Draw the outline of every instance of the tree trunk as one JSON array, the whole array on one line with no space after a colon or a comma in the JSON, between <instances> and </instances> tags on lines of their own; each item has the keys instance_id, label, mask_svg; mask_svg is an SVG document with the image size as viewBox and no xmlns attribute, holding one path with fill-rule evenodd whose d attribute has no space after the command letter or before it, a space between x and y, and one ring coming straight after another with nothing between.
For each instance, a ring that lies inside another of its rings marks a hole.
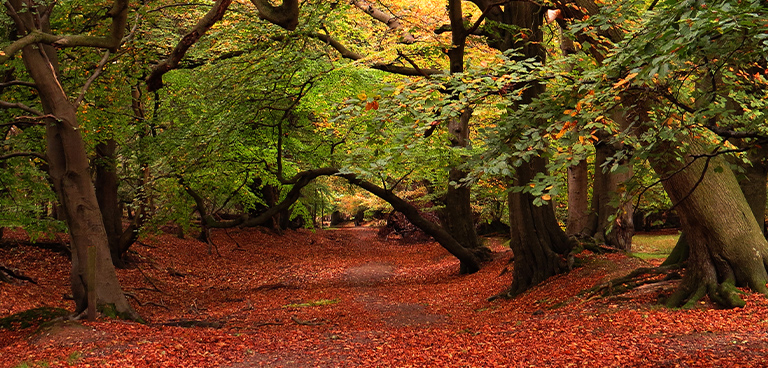
<instances>
[{"instance_id":1,"label":"tree trunk","mask_svg":"<svg viewBox=\"0 0 768 368\"><path fill-rule=\"evenodd\" d=\"M467 175L466 171L454 166L449 169L449 181L457 185L449 184L445 198L445 207L440 217L443 226L453 238L465 248L471 250L482 261L490 259L490 251L481 244L476 232L474 217L471 208L471 187L461 182ZM448 52L451 74L464 72L464 56L467 33L464 24L462 7L460 0L449 1L448 9L452 32L452 46ZM448 131L451 137L451 147L467 147L469 143L469 124L472 114L472 109L467 106L461 112L458 118L450 118L447 123ZM458 98L457 95L450 98Z\"/></svg>"},{"instance_id":2,"label":"tree trunk","mask_svg":"<svg viewBox=\"0 0 768 368\"><path fill-rule=\"evenodd\" d=\"M751 165L743 165L744 171L744 176L739 178L739 184L751 209L753 214L764 234L766 230L765 225L766 199L766 184L768 180L768 159L765 158L768 156L768 148L761 147L751 150L748 154Z\"/></svg>"},{"instance_id":3,"label":"tree trunk","mask_svg":"<svg viewBox=\"0 0 768 368\"><path fill-rule=\"evenodd\" d=\"M115 267L123 268L122 255L120 240L123 231L122 226L122 212L119 207L118 188L119 182L117 174L116 155L117 142L113 139L108 139L96 145L95 176L95 187L97 199L107 235L112 261Z\"/></svg>"},{"instance_id":4,"label":"tree trunk","mask_svg":"<svg viewBox=\"0 0 768 368\"><path fill-rule=\"evenodd\" d=\"M606 160L617 152L617 148L604 139L595 143L595 156L592 206L588 224L589 234L599 241L616 248L627 251L631 249L631 241L634 234L633 208L631 202L627 201L622 202L619 194L623 192L622 186L624 182L630 179L632 175L632 168L624 166L625 172L616 172L604 171L603 165L608 161Z\"/></svg>"},{"instance_id":5,"label":"tree trunk","mask_svg":"<svg viewBox=\"0 0 768 368\"><path fill-rule=\"evenodd\" d=\"M590 235L588 230L589 218L588 177L588 166L586 160L582 160L576 165L568 168L568 205L566 235L570 235L580 236Z\"/></svg>"},{"instance_id":6,"label":"tree trunk","mask_svg":"<svg viewBox=\"0 0 768 368\"><path fill-rule=\"evenodd\" d=\"M511 235L510 246L514 255L514 273L513 283L503 296L513 297L554 275L564 272L567 268L565 255L571 250L572 245L556 220L552 203L542 206L537 206L532 203L534 199L531 195L520 192L510 192L509 197L509 207ZM536 158L531 163L523 165L517 169L516 186L524 186L532 180L536 173L546 170L544 159Z\"/></svg>"},{"instance_id":7,"label":"tree trunk","mask_svg":"<svg viewBox=\"0 0 768 368\"><path fill-rule=\"evenodd\" d=\"M501 295L512 298L547 278L567 270L567 263L564 256L571 250L572 246L556 219L553 205L537 206L533 204L534 198L530 195L512 191L509 195L509 208L511 235L510 246L514 254L514 278L511 287ZM525 32L525 37L520 37L521 31L510 32L507 27L496 27L491 32L500 36L488 39L489 45L501 51L516 49L526 58L535 58L543 63L547 55L543 47L543 33L541 29L545 8L534 3L524 2L513 2L505 5L503 11L499 6L488 13L488 19L504 25L517 27ZM546 171L546 161L541 158L534 158L531 162L518 167L514 186L526 186L537 173ZM527 104L544 92L545 85L535 81L529 83L522 96L521 104Z\"/></svg>"},{"instance_id":8,"label":"tree trunk","mask_svg":"<svg viewBox=\"0 0 768 368\"><path fill-rule=\"evenodd\" d=\"M768 244L738 184L736 177L722 157L700 158L694 160L691 155L700 154L705 151L695 142L687 139L692 149L685 162L691 165L663 182L664 187L674 204L678 206L684 234L689 247L688 267L680 286L667 302L669 306L693 306L695 302L705 295L724 307L744 306L744 302L738 295L737 286L744 286L767 295L768 270ZM651 161L654 169L664 178L677 170L683 165L673 159L666 159L662 156Z\"/></svg>"},{"instance_id":9,"label":"tree trunk","mask_svg":"<svg viewBox=\"0 0 768 368\"><path fill-rule=\"evenodd\" d=\"M72 247L72 267L70 280L77 313L85 311L88 306L88 290L94 290L96 305L103 307L110 305L122 316L135 320L138 316L126 299L120 286L111 259L106 232L93 185L89 173L89 164L84 145L78 126L75 107L71 104L60 84L54 66L55 52L46 52L44 48L37 45L25 46L22 52L23 61L37 88L45 113L55 117L46 119L47 154L50 168L49 173L62 208L66 214ZM86 282L88 253L95 254L95 284L90 285Z\"/></svg>"}]
</instances>

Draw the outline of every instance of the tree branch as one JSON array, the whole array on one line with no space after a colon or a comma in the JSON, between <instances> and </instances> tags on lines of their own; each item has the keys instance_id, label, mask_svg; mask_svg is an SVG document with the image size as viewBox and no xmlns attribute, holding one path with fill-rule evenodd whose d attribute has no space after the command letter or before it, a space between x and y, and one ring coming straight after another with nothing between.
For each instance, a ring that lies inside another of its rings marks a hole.
<instances>
[{"instance_id":1,"label":"tree branch","mask_svg":"<svg viewBox=\"0 0 768 368\"><path fill-rule=\"evenodd\" d=\"M32 88L37 88L37 85L31 82L21 81L17 80L13 80L8 82L0 83L0 89L11 86L24 86Z\"/></svg>"},{"instance_id":2,"label":"tree branch","mask_svg":"<svg viewBox=\"0 0 768 368\"><path fill-rule=\"evenodd\" d=\"M282 4L278 6L273 6L269 0L251 0L251 2L257 9L259 13L259 17L290 31L295 30L298 24L298 15L299 9L298 0L283 0Z\"/></svg>"},{"instance_id":3,"label":"tree branch","mask_svg":"<svg viewBox=\"0 0 768 368\"><path fill-rule=\"evenodd\" d=\"M9 60L12 56L26 46L36 43L43 43L62 48L84 46L89 47L104 48L114 52L119 47L127 21L128 7L128 0L115 0L107 15L112 18L112 23L110 27L110 36L106 37L89 36L81 35L57 35L46 33L36 29L29 30L25 36L13 42L0 51L0 63L4 63ZM10 4L6 1L5 5L9 14L13 19L20 31L24 32L26 28L23 21Z\"/></svg>"},{"instance_id":4,"label":"tree branch","mask_svg":"<svg viewBox=\"0 0 768 368\"><path fill-rule=\"evenodd\" d=\"M222 19L232 0L217 0L207 14L201 18L198 22L178 43L167 59L162 61L152 69L152 71L146 79L147 88L150 93L159 90L163 85L162 76L169 71L176 68L190 47L196 43L215 23Z\"/></svg>"},{"instance_id":5,"label":"tree branch","mask_svg":"<svg viewBox=\"0 0 768 368\"><path fill-rule=\"evenodd\" d=\"M416 42L415 37L403 27L398 18L383 11L364 1L352 0L351 3L375 19L385 24L390 30L397 31L401 31L402 42L405 44L412 44Z\"/></svg>"},{"instance_id":6,"label":"tree branch","mask_svg":"<svg viewBox=\"0 0 768 368\"><path fill-rule=\"evenodd\" d=\"M46 162L48 161L46 156L42 154L35 152L13 152L15 153L10 153L5 155L1 155L0 157L0 161L1 161L16 157L33 157L38 158Z\"/></svg>"},{"instance_id":7,"label":"tree branch","mask_svg":"<svg viewBox=\"0 0 768 368\"><path fill-rule=\"evenodd\" d=\"M377 62L370 65L371 68L397 74L411 76L424 76L442 74L443 71L435 69L418 69ZM356 61L364 59L364 56L356 53L348 49L338 41L332 37L326 34L314 33L309 36L311 36L325 42L333 48L344 58Z\"/></svg>"},{"instance_id":8,"label":"tree branch","mask_svg":"<svg viewBox=\"0 0 768 368\"><path fill-rule=\"evenodd\" d=\"M27 112L37 116L41 117L45 114L44 113L40 111L21 103L12 103L5 101L0 100L0 108L7 109L20 109Z\"/></svg>"},{"instance_id":9,"label":"tree branch","mask_svg":"<svg viewBox=\"0 0 768 368\"><path fill-rule=\"evenodd\" d=\"M111 53L108 49L98 64L97 67L91 76L85 83L82 88L81 91L74 104L75 106L79 106L82 102L89 87L98 77L102 72L105 65L109 59Z\"/></svg>"}]
</instances>

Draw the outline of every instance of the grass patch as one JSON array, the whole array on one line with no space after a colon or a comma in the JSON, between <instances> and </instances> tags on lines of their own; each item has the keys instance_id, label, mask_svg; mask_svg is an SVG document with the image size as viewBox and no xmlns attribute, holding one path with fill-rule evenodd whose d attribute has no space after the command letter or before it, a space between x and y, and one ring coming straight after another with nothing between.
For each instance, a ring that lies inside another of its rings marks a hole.
<instances>
[{"instance_id":1,"label":"grass patch","mask_svg":"<svg viewBox=\"0 0 768 368\"><path fill-rule=\"evenodd\" d=\"M82 357L82 353L77 351L74 351L69 355L67 359L67 363L70 365L72 365L76 364L78 360Z\"/></svg>"},{"instance_id":2,"label":"grass patch","mask_svg":"<svg viewBox=\"0 0 768 368\"><path fill-rule=\"evenodd\" d=\"M305 302L306 303L295 303L284 305L283 308L293 308L312 307L317 306L330 305L338 303L340 301L337 299L321 299L321 300Z\"/></svg>"},{"instance_id":3,"label":"grass patch","mask_svg":"<svg viewBox=\"0 0 768 368\"><path fill-rule=\"evenodd\" d=\"M679 233L670 235L666 234L661 235L635 235L632 240L632 250L629 254L642 259L649 259L666 258L670 253L676 244L680 235Z\"/></svg>"}]
</instances>

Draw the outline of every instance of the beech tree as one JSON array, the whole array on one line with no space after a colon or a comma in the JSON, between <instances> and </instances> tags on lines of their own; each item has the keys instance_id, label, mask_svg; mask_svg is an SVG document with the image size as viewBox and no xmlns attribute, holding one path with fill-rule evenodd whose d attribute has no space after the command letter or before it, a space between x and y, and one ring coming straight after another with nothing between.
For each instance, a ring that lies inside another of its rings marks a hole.
<instances>
[{"instance_id":1,"label":"beech tree","mask_svg":"<svg viewBox=\"0 0 768 368\"><path fill-rule=\"evenodd\" d=\"M114 51L119 48L126 26L128 10L128 1L115 0L103 15L111 20L107 26L106 36L74 35L59 35L51 27L51 15L56 5L45 2L26 2L11 0L6 3L6 13L13 22L18 38L4 48L0 60L4 63L19 53L40 100L40 108L16 104L4 103L4 107L16 108L30 114L35 121L44 122L46 127L46 157L49 168L48 172L62 208L65 213L71 239L72 255L72 270L70 280L76 307L75 312L80 313L90 309L89 316L93 317L97 306L110 306L126 318L139 318L127 301L118 282L110 255L105 229L89 170L89 162L84 143L79 127L75 106L61 84L57 49L71 47L88 47Z\"/></svg>"},{"instance_id":2,"label":"beech tree","mask_svg":"<svg viewBox=\"0 0 768 368\"><path fill-rule=\"evenodd\" d=\"M632 142L635 157L647 159L660 176L660 180L681 217L689 254L685 274L680 286L667 302L669 306L692 305L705 295L723 306L732 307L744 305L734 286L742 286L766 294L768 244L724 156L748 150L765 139L764 117L754 109L764 105L764 75L766 36L764 29L765 4L757 1L704 3L695 1L653 3L649 9L640 11L640 26L623 39L610 37L616 46L603 71L610 81L594 89L600 97L581 98L582 105L596 106L618 101L632 118L631 128L619 136L627 142ZM592 22L613 24L605 14L617 15L617 8L598 10L593 4L581 9L588 11ZM733 139L744 139L751 144L737 148L728 142Z\"/></svg>"}]
</instances>

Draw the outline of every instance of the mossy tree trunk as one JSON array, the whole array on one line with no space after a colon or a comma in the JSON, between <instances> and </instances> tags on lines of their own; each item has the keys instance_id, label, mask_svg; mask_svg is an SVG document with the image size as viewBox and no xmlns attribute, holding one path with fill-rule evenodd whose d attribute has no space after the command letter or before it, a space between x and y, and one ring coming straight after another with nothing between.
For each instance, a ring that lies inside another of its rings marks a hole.
<instances>
[{"instance_id":1,"label":"mossy tree trunk","mask_svg":"<svg viewBox=\"0 0 768 368\"><path fill-rule=\"evenodd\" d=\"M686 242L689 250L688 263L685 274L680 286L667 302L668 306L691 306L702 297L706 295L719 304L728 307L744 306L743 300L738 296L736 286L741 286L768 295L768 244L740 188L735 175L721 156L710 157L703 154L704 150L695 141L687 140L693 149L686 159L686 168L670 177L662 183L671 200L678 206ZM680 163L673 159L666 159L662 156L651 161L654 168L663 178L680 169Z\"/></svg>"}]
</instances>

